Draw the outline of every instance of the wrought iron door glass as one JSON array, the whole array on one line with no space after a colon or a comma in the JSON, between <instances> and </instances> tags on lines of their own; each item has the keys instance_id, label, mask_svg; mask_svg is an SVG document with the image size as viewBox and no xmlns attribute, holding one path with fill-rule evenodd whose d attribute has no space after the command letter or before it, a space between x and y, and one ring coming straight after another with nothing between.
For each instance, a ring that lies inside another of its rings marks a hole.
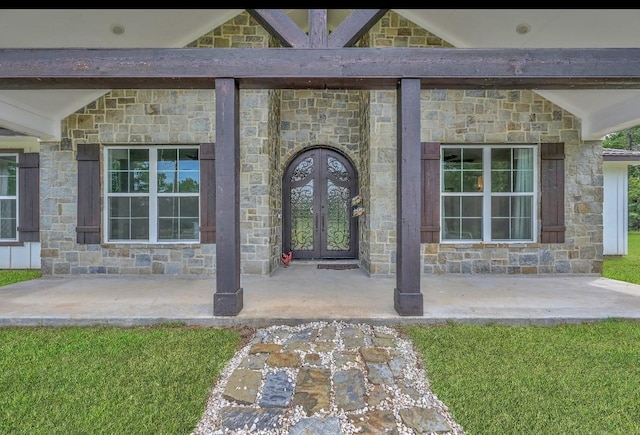
<instances>
[{"instance_id":1,"label":"wrought iron door glass","mask_svg":"<svg viewBox=\"0 0 640 435\"><path fill-rule=\"evenodd\" d=\"M295 160L285 175L285 210L288 205L288 213L285 217L284 227L285 231L285 251L289 247L294 253L294 258L354 258L356 250L355 227L358 223L350 216L350 199L353 195L357 186L355 172L347 160L337 152L327 149L317 148L305 152Z\"/></svg>"}]
</instances>

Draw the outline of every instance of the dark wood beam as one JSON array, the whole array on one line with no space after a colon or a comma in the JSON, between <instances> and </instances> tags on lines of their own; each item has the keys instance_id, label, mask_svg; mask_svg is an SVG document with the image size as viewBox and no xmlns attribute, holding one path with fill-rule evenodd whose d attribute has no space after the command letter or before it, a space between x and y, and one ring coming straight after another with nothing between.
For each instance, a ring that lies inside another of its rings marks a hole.
<instances>
[{"instance_id":1,"label":"dark wood beam","mask_svg":"<svg viewBox=\"0 0 640 435\"><path fill-rule=\"evenodd\" d=\"M309 48L309 39L299 26L285 13L280 9L247 9L247 12L284 47L305 48Z\"/></svg>"},{"instance_id":2,"label":"dark wood beam","mask_svg":"<svg viewBox=\"0 0 640 435\"><path fill-rule=\"evenodd\" d=\"M304 48L340 48L352 46L359 40L384 16L389 9L360 9L352 11L333 32L329 34L327 9L308 9L308 36L299 27L284 11L277 9L247 9L248 13L277 40L283 47Z\"/></svg>"},{"instance_id":3,"label":"dark wood beam","mask_svg":"<svg viewBox=\"0 0 640 435\"><path fill-rule=\"evenodd\" d=\"M215 146L216 200L216 290L213 301L214 315L219 316L235 316L240 312L243 306L243 290L240 286L241 282L240 277L241 268L240 255L239 176L240 172L239 99L239 91L234 79L216 79L216 141Z\"/></svg>"},{"instance_id":4,"label":"dark wood beam","mask_svg":"<svg viewBox=\"0 0 640 435\"><path fill-rule=\"evenodd\" d=\"M640 48L560 49L514 49L382 48L304 49L282 48L254 49L207 49L197 48L151 49L0 49L0 89L168 89L213 88L215 78L234 77L241 88L260 88L395 89L402 78L419 78L422 88L581 89L640 89Z\"/></svg>"},{"instance_id":5,"label":"dark wood beam","mask_svg":"<svg viewBox=\"0 0 640 435\"><path fill-rule=\"evenodd\" d=\"M334 48L351 47L367 33L386 13L390 9L359 9L352 12L347 16L329 36L328 41L329 48Z\"/></svg>"},{"instance_id":6,"label":"dark wood beam","mask_svg":"<svg viewBox=\"0 0 640 435\"><path fill-rule=\"evenodd\" d=\"M309 48L328 48L328 32L327 13L327 9L308 9L308 22Z\"/></svg>"},{"instance_id":7,"label":"dark wood beam","mask_svg":"<svg viewBox=\"0 0 640 435\"><path fill-rule=\"evenodd\" d=\"M397 228L396 247L396 286L394 290L394 308L401 316L423 316L423 297L420 284L420 236L421 186L419 182L421 178L420 108L420 82L416 79L402 79L397 92L397 118L398 122L397 133L397 213L396 224Z\"/></svg>"}]
</instances>

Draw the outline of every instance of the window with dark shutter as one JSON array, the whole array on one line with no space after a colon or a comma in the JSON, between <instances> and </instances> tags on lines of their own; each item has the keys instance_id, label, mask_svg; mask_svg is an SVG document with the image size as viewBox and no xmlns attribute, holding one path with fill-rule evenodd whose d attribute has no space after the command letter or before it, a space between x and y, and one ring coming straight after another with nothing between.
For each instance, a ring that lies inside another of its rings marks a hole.
<instances>
[{"instance_id":1,"label":"window with dark shutter","mask_svg":"<svg viewBox=\"0 0 640 435\"><path fill-rule=\"evenodd\" d=\"M541 243L564 243L565 239L564 202L564 143L543 143L541 149Z\"/></svg>"},{"instance_id":2,"label":"window with dark shutter","mask_svg":"<svg viewBox=\"0 0 640 435\"><path fill-rule=\"evenodd\" d=\"M19 217L20 221L18 225L19 239L22 242L35 242L39 241L39 217L40 213L39 208L39 153L21 153L19 156L18 169L19 167Z\"/></svg>"},{"instance_id":3,"label":"window with dark shutter","mask_svg":"<svg viewBox=\"0 0 640 435\"><path fill-rule=\"evenodd\" d=\"M215 208L215 147L213 143L204 143L200 145L200 212L200 242L207 244L215 243L215 227L216 223Z\"/></svg>"},{"instance_id":4,"label":"window with dark shutter","mask_svg":"<svg viewBox=\"0 0 640 435\"><path fill-rule=\"evenodd\" d=\"M422 148L421 155L421 183L422 187L421 216L421 243L438 243L440 234L440 165L440 143L423 143L420 144Z\"/></svg>"},{"instance_id":5,"label":"window with dark shutter","mask_svg":"<svg viewBox=\"0 0 640 435\"><path fill-rule=\"evenodd\" d=\"M441 147L440 170L440 242L445 243L468 242L532 242L537 238L534 231L536 207L535 199L539 192L534 176L538 167L535 157L538 150L536 146L523 144L510 146L495 144L449 144ZM438 186L438 180L433 180L433 186Z\"/></svg>"},{"instance_id":6,"label":"window with dark shutter","mask_svg":"<svg viewBox=\"0 0 640 435\"><path fill-rule=\"evenodd\" d=\"M77 166L78 188L77 215L77 224L76 228L77 236L77 242L80 244L96 244L100 243L100 224L101 220L100 211L100 144L79 144L77 152Z\"/></svg>"}]
</instances>

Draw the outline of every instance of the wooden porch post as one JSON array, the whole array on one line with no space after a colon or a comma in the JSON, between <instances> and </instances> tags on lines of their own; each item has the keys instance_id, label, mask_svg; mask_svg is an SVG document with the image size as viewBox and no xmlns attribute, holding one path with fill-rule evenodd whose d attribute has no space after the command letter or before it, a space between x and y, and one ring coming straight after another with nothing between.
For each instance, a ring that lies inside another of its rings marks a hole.
<instances>
[{"instance_id":1,"label":"wooden porch post","mask_svg":"<svg viewBox=\"0 0 640 435\"><path fill-rule=\"evenodd\" d=\"M240 312L243 306L243 290L240 286L240 258L239 179L240 156L239 147L239 90L235 80L231 78L215 79L216 118L216 141L215 148L216 158L215 162L216 178L216 288L213 301L214 316L235 316Z\"/></svg>"},{"instance_id":2,"label":"wooden porch post","mask_svg":"<svg viewBox=\"0 0 640 435\"><path fill-rule=\"evenodd\" d=\"M398 125L397 134L397 229L396 286L394 290L394 309L402 316L423 316L423 297L420 287L420 232L421 188L420 184L421 176L420 110L420 79L401 79L397 90L397 121Z\"/></svg>"}]
</instances>

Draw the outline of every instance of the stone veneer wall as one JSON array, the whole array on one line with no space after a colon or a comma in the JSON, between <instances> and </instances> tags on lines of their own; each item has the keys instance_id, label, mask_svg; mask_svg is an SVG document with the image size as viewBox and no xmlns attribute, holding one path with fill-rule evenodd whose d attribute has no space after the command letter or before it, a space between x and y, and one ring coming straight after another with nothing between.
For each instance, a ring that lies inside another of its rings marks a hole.
<instances>
[{"instance_id":1,"label":"stone veneer wall","mask_svg":"<svg viewBox=\"0 0 640 435\"><path fill-rule=\"evenodd\" d=\"M76 149L84 143L119 144L196 144L215 141L215 90L114 90L67 118L63 124L62 141L41 143L41 211L42 271L44 275L88 274L143 274L210 275L215 273L215 244L112 244L80 245L76 243L77 177ZM274 222L270 208L274 202L269 169L272 143L268 142L269 91L241 91L241 212L242 264L246 273L265 273L269 268L269 244L272 238ZM244 12L188 46L195 47L267 47L268 33Z\"/></svg>"},{"instance_id":2,"label":"stone veneer wall","mask_svg":"<svg viewBox=\"0 0 640 435\"><path fill-rule=\"evenodd\" d=\"M280 142L283 171L295 155L307 148L320 145L332 147L346 154L354 163L358 161L360 138L360 93L356 91L326 90L312 90L281 90L280 133L281 137Z\"/></svg>"},{"instance_id":3,"label":"stone veneer wall","mask_svg":"<svg viewBox=\"0 0 640 435\"><path fill-rule=\"evenodd\" d=\"M369 184L370 192L368 212L369 227L370 275L384 275L395 274L396 254L396 201L397 180L396 173L397 163L396 152L397 134L396 91L370 91L370 142L369 155L370 175Z\"/></svg>"},{"instance_id":4,"label":"stone veneer wall","mask_svg":"<svg viewBox=\"0 0 640 435\"><path fill-rule=\"evenodd\" d=\"M241 264L243 273L268 274L278 267L281 248L281 178L286 166L297 153L310 146L326 145L344 152L357 167L366 213L360 220L360 264L372 275L395 274L396 248L396 91L279 90L275 91L245 90L240 92L241 164ZM578 120L530 91L435 90L422 92L422 140L461 143L535 143L559 141L565 142L567 240L564 244L422 244L422 273L599 273L602 266L602 222L603 180L600 142L580 142ZM215 94L213 90L114 90L66 119L61 143L47 142L41 144L41 212L42 270L45 275L82 274L86 273L203 275L215 273L215 244L158 245L128 244L77 245L75 239L77 188L75 152L83 143L122 144L193 144L215 141ZM374 47L451 47L448 43L390 11L359 44ZM266 47L273 44L266 31L245 12L192 43L191 47Z\"/></svg>"},{"instance_id":5,"label":"stone veneer wall","mask_svg":"<svg viewBox=\"0 0 640 435\"><path fill-rule=\"evenodd\" d=\"M269 126L268 151L270 158L270 212L269 217L270 227L269 242L268 246L270 251L269 264L269 273L273 272L280 264L282 249L282 180L281 163L280 130L280 118L281 90L271 90L269 96Z\"/></svg>"},{"instance_id":6,"label":"stone veneer wall","mask_svg":"<svg viewBox=\"0 0 640 435\"><path fill-rule=\"evenodd\" d=\"M269 142L269 110L272 99L268 90L240 90L240 102L240 217L241 272L247 274L270 274L270 260L272 253L269 246L273 222L270 206L272 193L270 171L273 157L270 153L270 146L274 148L273 139Z\"/></svg>"},{"instance_id":7,"label":"stone veneer wall","mask_svg":"<svg viewBox=\"0 0 640 435\"><path fill-rule=\"evenodd\" d=\"M368 125L369 108L368 103L368 92L358 91L318 90L282 90L280 96L280 140L281 160L279 174L279 180L292 159L309 147L318 146L330 147L343 153L351 160L358 175L358 193L363 195L365 209L368 205L369 192ZM358 256L361 267L368 272L370 265L366 214L358 220ZM366 34L357 45L366 46L368 38Z\"/></svg>"},{"instance_id":8,"label":"stone veneer wall","mask_svg":"<svg viewBox=\"0 0 640 435\"><path fill-rule=\"evenodd\" d=\"M396 215L397 203L396 199L397 183L397 92L393 90L377 90L369 92L369 120L368 137L370 142L368 151L369 155L369 191L368 196L370 203L367 209L365 242L369 252L370 264L368 269L371 275L391 275L396 273L396 251L397 236ZM367 36L369 45L376 48L395 47L451 47L447 43L394 12L390 11L373 27Z\"/></svg>"},{"instance_id":9,"label":"stone veneer wall","mask_svg":"<svg viewBox=\"0 0 640 435\"><path fill-rule=\"evenodd\" d=\"M526 243L522 244L422 244L422 274L455 273L532 274L555 273L602 273L602 226L603 182L602 151L600 141L581 142L579 120L531 91L479 90L422 90L421 113L421 141L467 144L500 143L524 143L565 142L565 221L567 229L565 244ZM373 91L371 95L370 153L371 171L370 244L373 274L395 273L396 201L396 92ZM393 12L389 12L370 32L371 45L377 47L446 47L450 45Z\"/></svg>"},{"instance_id":10,"label":"stone veneer wall","mask_svg":"<svg viewBox=\"0 0 640 435\"><path fill-rule=\"evenodd\" d=\"M326 146L340 151L348 157L357 169L360 161L360 135L361 95L360 91L322 90L282 90L280 105L280 145L281 153L280 174L281 178L288 165L295 156L309 147L318 146Z\"/></svg>"},{"instance_id":11,"label":"stone veneer wall","mask_svg":"<svg viewBox=\"0 0 640 435\"><path fill-rule=\"evenodd\" d=\"M266 90L240 90L240 222L241 274L269 274L279 262L278 242L279 224L274 207L278 207L280 202L279 183L273 169L277 161L278 125L274 120L278 107L275 97L278 92ZM273 44L272 38L246 11L231 20L196 42L198 47L264 48Z\"/></svg>"},{"instance_id":12,"label":"stone veneer wall","mask_svg":"<svg viewBox=\"0 0 640 435\"><path fill-rule=\"evenodd\" d=\"M360 146L359 161L357 164L357 168L359 176L359 192L363 197L363 206L366 212L359 218L359 259L360 267L368 273L371 274L371 221L370 217L371 197L371 169L370 146L371 141L370 132L370 92L361 90L360 95L361 100L359 117L360 121Z\"/></svg>"},{"instance_id":13,"label":"stone veneer wall","mask_svg":"<svg viewBox=\"0 0 640 435\"><path fill-rule=\"evenodd\" d=\"M421 136L423 141L462 144L506 143L519 144L537 144L549 142L563 142L565 146L565 212L566 238L563 244L521 243L455 243L423 244L423 273L459 273L528 274L561 273L602 273L602 232L603 180L602 149L599 141L581 142L579 135L579 120L531 91L477 90L435 90L422 92L421 106L422 122ZM538 147L538 165L540 160L540 152Z\"/></svg>"}]
</instances>

